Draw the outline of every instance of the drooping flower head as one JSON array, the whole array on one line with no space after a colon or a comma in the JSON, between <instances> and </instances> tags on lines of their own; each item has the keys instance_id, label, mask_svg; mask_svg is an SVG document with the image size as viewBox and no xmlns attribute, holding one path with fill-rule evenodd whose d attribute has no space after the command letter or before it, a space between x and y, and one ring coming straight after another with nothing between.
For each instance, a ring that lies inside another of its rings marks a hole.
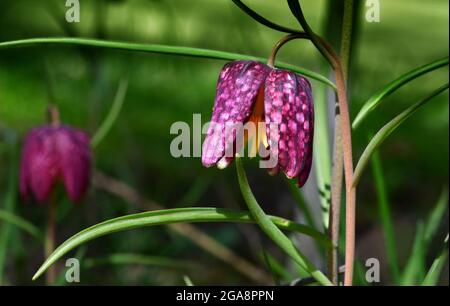
<instances>
[{"instance_id":1,"label":"drooping flower head","mask_svg":"<svg viewBox=\"0 0 450 306\"><path fill-rule=\"evenodd\" d=\"M256 61L235 61L224 65L219 77L211 122L202 150L202 162L204 166L209 167L216 164L221 168L227 166L233 159L234 153L240 149L236 143L238 134L234 129L230 134L227 129L227 125L245 124L250 122L255 123L265 123L265 129L257 129L252 133L244 134L247 142L252 139L253 145L258 147L261 143L270 151L270 155L278 161L275 166L269 169L270 173L284 172L288 178L297 178L299 187L303 185L308 178L312 162L312 148L314 119L313 102L310 82L302 76L290 71L273 68ZM271 129L274 124L277 129Z\"/></svg>"},{"instance_id":2,"label":"drooping flower head","mask_svg":"<svg viewBox=\"0 0 450 306\"><path fill-rule=\"evenodd\" d=\"M39 204L48 201L52 191L58 182L62 182L69 197L74 202L78 202L83 196L88 188L91 170L91 163L90 140L88 135L82 131L66 125L62 125L58 124L46 125L34 128L28 133L23 144L20 171L20 193L24 199L34 198Z\"/></svg>"}]
</instances>

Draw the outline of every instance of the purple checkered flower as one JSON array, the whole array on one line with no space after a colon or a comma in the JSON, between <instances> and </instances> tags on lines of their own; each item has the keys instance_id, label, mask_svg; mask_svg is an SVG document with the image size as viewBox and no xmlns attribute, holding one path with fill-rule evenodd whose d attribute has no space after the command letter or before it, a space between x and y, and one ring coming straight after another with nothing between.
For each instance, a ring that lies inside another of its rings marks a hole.
<instances>
[{"instance_id":1,"label":"purple checkered flower","mask_svg":"<svg viewBox=\"0 0 450 306\"><path fill-rule=\"evenodd\" d=\"M44 126L33 128L26 137L22 150L20 174L20 193L24 199L34 198L39 204L48 201L52 191L58 182L62 182L71 201L78 202L83 196L88 188L91 169L91 163L90 140L88 135L83 131L64 125L44 125Z\"/></svg>"},{"instance_id":2,"label":"purple checkered flower","mask_svg":"<svg viewBox=\"0 0 450 306\"><path fill-rule=\"evenodd\" d=\"M265 122L265 131L256 130L255 135L245 134L245 141L254 140L253 144L259 147L262 143L278 161L275 167L268 169L271 174L281 171L289 178L297 178L300 188L306 181L310 172L312 161L312 150L314 119L313 102L310 82L305 78L291 71L272 68L257 61L235 61L225 65L221 71L217 85L216 95L211 122L202 150L202 162L205 167L216 165L221 169L230 164L233 159L234 154L229 155L225 152L236 152L240 149L236 143L237 139L237 132L227 133L227 125L244 124L249 122L258 123ZM270 128L274 123L278 129Z\"/></svg>"}]
</instances>

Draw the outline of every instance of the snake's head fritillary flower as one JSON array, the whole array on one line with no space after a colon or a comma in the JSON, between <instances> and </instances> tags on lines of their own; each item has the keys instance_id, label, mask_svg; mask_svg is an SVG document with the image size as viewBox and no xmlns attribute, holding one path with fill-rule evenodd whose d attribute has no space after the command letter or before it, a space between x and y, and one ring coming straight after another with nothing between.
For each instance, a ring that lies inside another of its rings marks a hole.
<instances>
[{"instance_id":1,"label":"snake's head fritillary flower","mask_svg":"<svg viewBox=\"0 0 450 306\"><path fill-rule=\"evenodd\" d=\"M240 149L236 144L237 135L236 131L229 133L226 129L227 125L244 124L251 122L256 124L265 123L265 130L256 129L253 135L245 135L246 142L253 136L257 147L262 143L278 161L275 167L268 169L270 173L284 172L288 178L297 178L300 187L306 182L311 168L312 160L312 149L314 118L313 103L311 86L307 79L291 71L276 69L255 61L235 61L225 65L221 71L217 85L216 95L211 122L202 150L202 162L204 166L209 167L216 164L220 169L226 167L233 159L234 153ZM277 129L270 128L275 124ZM225 153L231 151L231 156Z\"/></svg>"},{"instance_id":2,"label":"snake's head fritillary flower","mask_svg":"<svg viewBox=\"0 0 450 306\"><path fill-rule=\"evenodd\" d=\"M88 188L90 176L91 163L90 140L88 135L84 132L66 125L44 125L44 126L33 128L26 136L22 150L20 174L20 193L24 199L34 198L39 204L48 201L52 191L58 182L62 182L68 195L72 202L78 202L83 196Z\"/></svg>"}]
</instances>

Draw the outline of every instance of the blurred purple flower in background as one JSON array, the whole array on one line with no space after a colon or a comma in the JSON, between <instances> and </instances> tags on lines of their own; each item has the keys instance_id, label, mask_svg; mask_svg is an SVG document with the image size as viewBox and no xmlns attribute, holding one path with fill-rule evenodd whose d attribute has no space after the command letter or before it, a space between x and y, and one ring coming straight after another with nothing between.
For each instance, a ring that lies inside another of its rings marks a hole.
<instances>
[{"instance_id":1,"label":"blurred purple flower in background","mask_svg":"<svg viewBox=\"0 0 450 306\"><path fill-rule=\"evenodd\" d=\"M20 193L24 199L34 198L39 203L47 202L57 182L63 182L66 191L71 201L78 202L83 196L88 188L91 171L91 163L90 140L88 135L84 132L66 125L59 125L58 121L56 124L46 125L34 128L29 132L25 139L22 151L20 173Z\"/></svg>"},{"instance_id":2,"label":"blurred purple flower in background","mask_svg":"<svg viewBox=\"0 0 450 306\"><path fill-rule=\"evenodd\" d=\"M247 140L251 137L255 138L253 144L257 147L262 143L278 161L277 165L268 172L277 173L281 170L289 178L297 178L299 187L303 186L309 175L312 162L312 148L314 124L314 115L311 85L307 79L302 76L290 71L273 68L257 61L234 61L225 65L221 71L217 85L216 95L211 122L202 150L202 162L204 166L209 167L216 164L221 168L226 167L234 158L224 154L231 149L237 152L239 148L232 149L236 144L236 132L229 135L225 132L225 125L230 124L253 122L254 123L265 122L266 127L265 131L256 131L256 135L247 135ZM279 128L272 132L270 128L270 124L276 124ZM267 139L279 145L270 148Z\"/></svg>"}]
</instances>

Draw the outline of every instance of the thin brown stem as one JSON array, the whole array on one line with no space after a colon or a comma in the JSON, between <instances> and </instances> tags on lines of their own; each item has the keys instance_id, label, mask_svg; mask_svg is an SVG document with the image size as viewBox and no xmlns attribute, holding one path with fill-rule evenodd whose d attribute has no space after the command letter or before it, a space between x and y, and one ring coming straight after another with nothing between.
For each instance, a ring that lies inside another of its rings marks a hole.
<instances>
[{"instance_id":1,"label":"thin brown stem","mask_svg":"<svg viewBox=\"0 0 450 306\"><path fill-rule=\"evenodd\" d=\"M51 125L54 127L58 127L60 124L60 117L58 108L54 105L49 105L47 108L47 119L50 125Z\"/></svg>"},{"instance_id":2,"label":"thin brown stem","mask_svg":"<svg viewBox=\"0 0 450 306\"><path fill-rule=\"evenodd\" d=\"M331 239L335 247L331 249L329 256L329 276L334 284L338 285L338 274L339 260L338 253L340 221L341 199L343 172L343 160L342 127L341 116L338 101L336 101L335 112L334 145L333 159L331 199L330 218L329 222L330 226L329 230ZM353 14L354 0L344 0L344 8L342 28L340 57L342 67L342 71L347 87L349 69L350 55L353 21Z\"/></svg>"},{"instance_id":3,"label":"thin brown stem","mask_svg":"<svg viewBox=\"0 0 450 306\"><path fill-rule=\"evenodd\" d=\"M352 285L354 260L355 236L355 215L356 189L352 186L353 176L352 139L351 138L351 128L347 98L346 83L342 65L339 57L331 46L324 41L320 36L316 35L307 22L305 18L298 0L288 0L289 7L294 15L298 20L303 29L308 35L315 46L329 62L335 72L336 80L337 92L342 129L342 148L344 164L345 181L346 189L346 232L345 269L344 286Z\"/></svg>"},{"instance_id":4,"label":"thin brown stem","mask_svg":"<svg viewBox=\"0 0 450 306\"><path fill-rule=\"evenodd\" d=\"M294 39L309 39L308 35L305 33L294 33L285 36L280 39L274 46L268 60L267 65L273 68L276 56L280 48L286 43Z\"/></svg>"}]
</instances>

